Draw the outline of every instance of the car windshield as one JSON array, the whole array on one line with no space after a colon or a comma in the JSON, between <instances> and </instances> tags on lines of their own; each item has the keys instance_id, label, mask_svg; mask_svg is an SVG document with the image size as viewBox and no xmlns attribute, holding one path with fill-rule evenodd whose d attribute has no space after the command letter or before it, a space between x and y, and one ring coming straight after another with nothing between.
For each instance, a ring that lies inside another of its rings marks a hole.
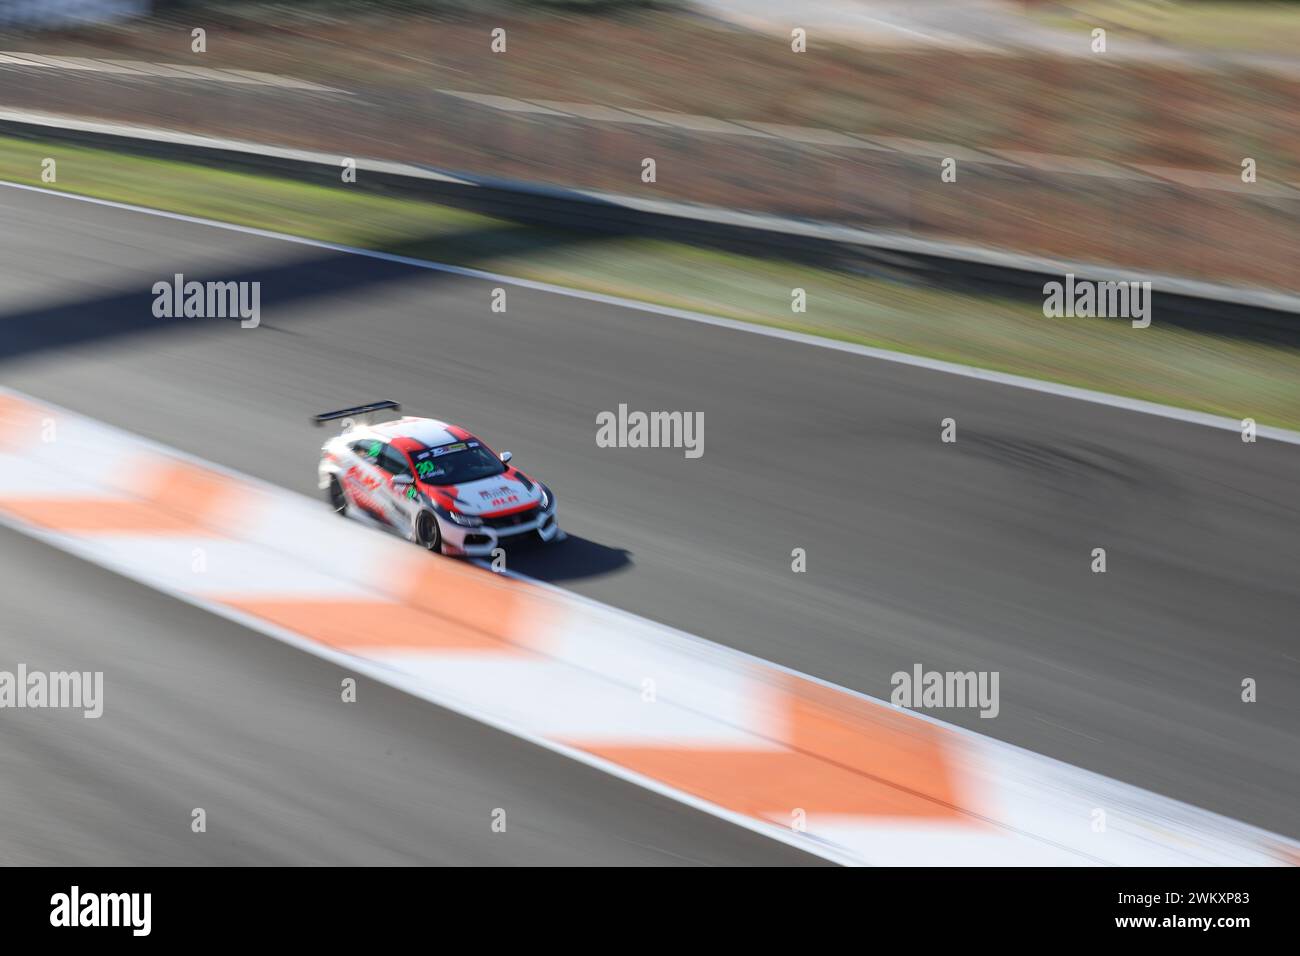
<instances>
[{"instance_id":1,"label":"car windshield","mask_svg":"<svg viewBox=\"0 0 1300 956\"><path fill-rule=\"evenodd\" d=\"M463 484L504 473L505 466L490 450L477 441L468 441L426 449L413 455L417 475L419 480L436 485L452 485Z\"/></svg>"}]
</instances>

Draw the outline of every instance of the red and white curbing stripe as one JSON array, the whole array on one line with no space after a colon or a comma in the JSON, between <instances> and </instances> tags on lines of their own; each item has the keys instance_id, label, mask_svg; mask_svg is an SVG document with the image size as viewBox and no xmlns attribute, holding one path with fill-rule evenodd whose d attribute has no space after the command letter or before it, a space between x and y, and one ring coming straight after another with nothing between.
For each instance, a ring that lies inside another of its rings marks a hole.
<instances>
[{"instance_id":1,"label":"red and white curbing stripe","mask_svg":"<svg viewBox=\"0 0 1300 956\"><path fill-rule=\"evenodd\" d=\"M894 865L1101 864L1133 865L1292 864L1300 860L1299 843L891 706L549 586L423 553L409 544L339 519L320 503L10 391L0 390L0 521L104 567L387 683L760 832L839 862Z\"/></svg>"}]
</instances>

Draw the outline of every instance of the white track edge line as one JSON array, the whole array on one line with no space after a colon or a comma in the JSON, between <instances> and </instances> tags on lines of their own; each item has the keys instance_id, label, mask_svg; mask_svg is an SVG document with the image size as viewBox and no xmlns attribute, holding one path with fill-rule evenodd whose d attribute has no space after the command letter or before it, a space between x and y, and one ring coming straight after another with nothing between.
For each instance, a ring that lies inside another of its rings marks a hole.
<instances>
[{"instance_id":1,"label":"white track edge line","mask_svg":"<svg viewBox=\"0 0 1300 956\"><path fill-rule=\"evenodd\" d=\"M1239 432L1242 426L1240 420L1018 375L1001 372L732 319L488 271L323 241L210 219L8 181L0 179L0 186L51 196L264 238L465 277L492 281L630 310L651 313L929 370L1218 429ZM1274 426L1257 426L1256 436L1300 446L1300 432Z\"/></svg>"}]
</instances>

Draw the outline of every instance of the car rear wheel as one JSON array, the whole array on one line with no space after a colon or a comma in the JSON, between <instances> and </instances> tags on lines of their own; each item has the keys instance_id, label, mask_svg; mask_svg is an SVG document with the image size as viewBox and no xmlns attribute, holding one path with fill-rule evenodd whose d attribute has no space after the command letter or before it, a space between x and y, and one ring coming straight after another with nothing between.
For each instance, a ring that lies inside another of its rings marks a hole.
<instances>
[{"instance_id":1,"label":"car rear wheel","mask_svg":"<svg viewBox=\"0 0 1300 956\"><path fill-rule=\"evenodd\" d=\"M346 513L347 503L345 494L337 477L332 475L329 479L328 496L329 502L334 512L341 515Z\"/></svg>"},{"instance_id":2,"label":"car rear wheel","mask_svg":"<svg viewBox=\"0 0 1300 956\"><path fill-rule=\"evenodd\" d=\"M437 553L441 551L440 531L438 523L433 514L427 511L422 511L416 519L416 540L421 546L430 551Z\"/></svg>"}]
</instances>

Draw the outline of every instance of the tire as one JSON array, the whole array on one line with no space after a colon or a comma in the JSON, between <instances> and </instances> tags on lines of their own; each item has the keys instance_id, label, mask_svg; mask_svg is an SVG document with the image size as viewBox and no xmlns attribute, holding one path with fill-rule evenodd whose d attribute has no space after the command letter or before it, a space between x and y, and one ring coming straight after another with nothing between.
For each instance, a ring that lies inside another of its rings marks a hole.
<instances>
[{"instance_id":1,"label":"tire","mask_svg":"<svg viewBox=\"0 0 1300 956\"><path fill-rule=\"evenodd\" d=\"M415 531L416 541L427 550L436 553L441 553L441 538L439 525L434 515L428 511L421 511L416 520Z\"/></svg>"},{"instance_id":2,"label":"tire","mask_svg":"<svg viewBox=\"0 0 1300 956\"><path fill-rule=\"evenodd\" d=\"M342 515L346 515L347 505L347 501L346 496L338 479L334 474L329 477L329 485L327 495L331 507L336 514Z\"/></svg>"}]
</instances>

